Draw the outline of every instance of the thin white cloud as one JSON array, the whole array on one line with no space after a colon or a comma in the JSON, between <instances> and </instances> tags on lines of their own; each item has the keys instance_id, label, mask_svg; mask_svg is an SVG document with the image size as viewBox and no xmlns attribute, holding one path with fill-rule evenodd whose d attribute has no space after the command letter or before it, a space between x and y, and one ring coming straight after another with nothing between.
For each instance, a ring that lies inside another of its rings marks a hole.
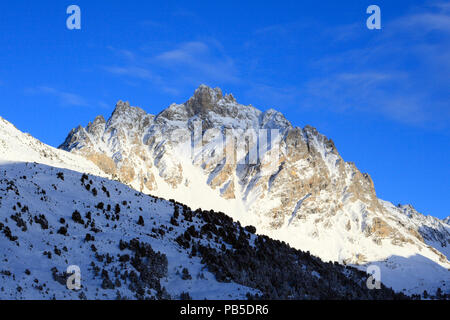
<instances>
[{"instance_id":1,"label":"thin white cloud","mask_svg":"<svg viewBox=\"0 0 450 320\"><path fill-rule=\"evenodd\" d=\"M152 74L148 69L134 66L127 66L123 67L104 67L104 70L110 73L118 75L122 75L141 79L150 80L154 80L158 78L158 77Z\"/></svg>"},{"instance_id":2,"label":"thin white cloud","mask_svg":"<svg viewBox=\"0 0 450 320\"><path fill-rule=\"evenodd\" d=\"M195 55L202 55L207 54L209 48L205 43L201 42L187 42L175 49L164 52L160 54L156 57L157 60L170 63L182 63L186 62L190 63L195 60Z\"/></svg>"},{"instance_id":3,"label":"thin white cloud","mask_svg":"<svg viewBox=\"0 0 450 320\"><path fill-rule=\"evenodd\" d=\"M112 52L118 57L124 59L128 61L135 61L137 55L136 54L136 53L130 50L124 49L118 49L112 46L107 46L107 50L108 49Z\"/></svg>"},{"instance_id":4,"label":"thin white cloud","mask_svg":"<svg viewBox=\"0 0 450 320\"><path fill-rule=\"evenodd\" d=\"M446 33L450 33L450 18L449 11L445 10L441 10L438 12L424 12L416 14L409 15L399 19L394 22L390 27L397 28L401 28L417 33L426 33L434 31L437 31Z\"/></svg>"},{"instance_id":5,"label":"thin white cloud","mask_svg":"<svg viewBox=\"0 0 450 320\"><path fill-rule=\"evenodd\" d=\"M168 68L175 69L181 72L183 67L188 73L186 78L195 78L192 73L195 73L207 81L232 82L238 82L237 72L233 60L221 52L222 48L216 45L215 47L204 42L200 42L189 42L181 44L177 48L163 52L154 58L155 62Z\"/></svg>"},{"instance_id":6,"label":"thin white cloud","mask_svg":"<svg viewBox=\"0 0 450 320\"><path fill-rule=\"evenodd\" d=\"M163 91L175 95L180 94L180 88L196 86L202 83L237 83L239 80L238 73L233 60L225 54L225 50L219 42L213 39L209 39L206 41L194 41L182 43L151 54L147 54L143 51L134 52L129 50L122 50L109 47L121 60L114 66L103 66L102 69L111 74L128 78L132 78L143 82L158 86Z\"/></svg>"},{"instance_id":7,"label":"thin white cloud","mask_svg":"<svg viewBox=\"0 0 450 320\"><path fill-rule=\"evenodd\" d=\"M329 77L310 80L305 87L305 95L307 98L303 100L304 106L310 108L325 108L339 113L346 112L361 112L381 114L397 121L412 124L420 124L424 121L429 120L430 115L426 112L424 107L428 105L421 93L418 93L411 90L407 92L403 91L396 92L395 88L408 81L408 75L400 73L398 74L388 74L380 72L362 72L360 73L339 73Z\"/></svg>"},{"instance_id":8,"label":"thin white cloud","mask_svg":"<svg viewBox=\"0 0 450 320\"><path fill-rule=\"evenodd\" d=\"M27 89L25 93L32 94L40 94L52 96L57 98L62 106L87 106L88 104L84 98L77 94L59 90L55 88L47 86L40 86L35 88Z\"/></svg>"},{"instance_id":9,"label":"thin white cloud","mask_svg":"<svg viewBox=\"0 0 450 320\"><path fill-rule=\"evenodd\" d=\"M295 105L298 101L303 93L303 92L296 87L292 86L288 87L279 87L271 85L260 83L252 83L249 88L249 89L245 91L245 96L253 103L260 105L262 109L271 108L282 111L286 106Z\"/></svg>"},{"instance_id":10,"label":"thin white cloud","mask_svg":"<svg viewBox=\"0 0 450 320\"><path fill-rule=\"evenodd\" d=\"M176 17L193 18L198 19L198 15L194 12L186 9L184 8L177 8L176 10L172 12L172 15Z\"/></svg>"},{"instance_id":11,"label":"thin white cloud","mask_svg":"<svg viewBox=\"0 0 450 320\"><path fill-rule=\"evenodd\" d=\"M231 84L243 86L249 100L281 108L285 105L326 108L338 112L367 112L378 113L392 120L422 125L436 120L445 122L450 118L447 104L450 95L442 90L450 85L448 75L450 71L450 6L444 1L392 20L383 20L383 29L376 33L369 31L360 22L341 26L335 26L332 31L323 26L312 28L307 22L292 22L254 30L252 40L247 41L247 49L257 50L261 45L267 45L265 38L288 37L302 28L317 29L317 43L330 43L331 53L342 47L350 49L320 57L308 65L314 72L314 77L284 87L267 79L257 78L243 82L239 75L261 68L255 56L245 62L228 56L225 48L215 39L185 42L170 46L161 42L151 47L153 51L113 49L121 60L114 66L103 67L105 71L122 77L158 86L161 90L176 95L185 88L204 83L222 85ZM354 40L358 40L359 46L347 45ZM369 36L371 41L363 41Z\"/></svg>"},{"instance_id":12,"label":"thin white cloud","mask_svg":"<svg viewBox=\"0 0 450 320\"><path fill-rule=\"evenodd\" d=\"M445 126L450 125L450 113L448 108L450 80L448 76L450 69L450 11L436 5L431 8L422 9L419 13L415 12L385 23L383 28L379 33L370 35L368 30L359 29L359 32L366 32L366 36L371 36L372 41L366 45L318 59L314 65L323 76L308 80L303 88L305 91L302 100L303 105L311 107L320 107L339 112L356 111L379 113L390 119L417 125L437 124Z\"/></svg>"}]
</instances>

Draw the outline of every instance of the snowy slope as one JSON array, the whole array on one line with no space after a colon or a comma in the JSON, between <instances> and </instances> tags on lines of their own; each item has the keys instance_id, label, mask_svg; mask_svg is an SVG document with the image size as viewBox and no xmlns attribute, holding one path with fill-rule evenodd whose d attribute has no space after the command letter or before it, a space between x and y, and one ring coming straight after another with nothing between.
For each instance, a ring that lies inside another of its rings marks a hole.
<instances>
[{"instance_id":1,"label":"snowy slope","mask_svg":"<svg viewBox=\"0 0 450 320\"><path fill-rule=\"evenodd\" d=\"M97 299L135 298L137 293L129 288L131 280L123 276L126 272L137 271L128 263L119 263L119 257L127 254L132 257L132 251L119 249L120 241L129 241L136 238L143 243L150 244L154 251L162 252L167 256L168 264L167 274L161 280L161 286L166 289L171 298L179 298L182 292L189 292L194 299L224 299L229 298L244 299L247 292L254 293L258 291L237 284L217 282L213 274L209 273L198 257L189 257L189 252L180 248L174 240L180 229L164 236L159 235L159 229L168 232L169 221L174 209L172 203L148 197L118 183L91 176L83 185L80 173L31 163L1 165L0 171L0 214L2 244L0 250L1 299L77 299L81 297ZM59 274L64 273L69 265L76 265L80 267L83 287L82 291L71 291L54 279L52 269L56 268ZM106 270L114 286L110 288L102 289L103 279L102 270ZM73 221L72 216L76 209L81 213L84 225ZM45 229L35 219L41 215L45 216L49 228ZM26 227L26 230L9 216L18 214ZM182 268L187 268L192 279L182 280ZM84 187L88 184L99 191L96 197ZM97 208L99 203L110 204L112 209L101 210ZM6 226L17 240L12 241L6 237ZM117 203L120 207L119 220L115 218L114 211ZM137 224L140 214L144 217L144 227ZM67 227L67 235L58 234L61 227ZM152 293L143 295L147 297L157 296L156 290L152 287ZM86 242L86 234L92 235L96 240ZM102 190L103 186L110 194L110 198ZM91 219L86 218L87 212L91 212ZM63 181L57 174L62 173ZM93 231L93 224L98 231ZM50 252L50 257L44 253ZM118 271L122 277L117 276ZM107 256L111 257L110 263Z\"/></svg>"},{"instance_id":2,"label":"snowy slope","mask_svg":"<svg viewBox=\"0 0 450 320\"><path fill-rule=\"evenodd\" d=\"M15 128L11 123L0 117L0 159L1 163L10 162L35 162L61 168L66 168L74 170L93 174L101 176L107 175L93 163L80 156L62 151L44 144L30 135L22 132Z\"/></svg>"},{"instance_id":3,"label":"snowy slope","mask_svg":"<svg viewBox=\"0 0 450 320\"><path fill-rule=\"evenodd\" d=\"M262 295L266 298L316 299L321 298L385 299L402 298L389 289L369 290L366 286L367 274L351 268L325 263L316 258L264 237L255 236L250 229L246 230L221 213L202 211L191 212L186 206L145 195L117 182L68 170L32 163L11 163L0 166L0 299L181 299L187 292L193 299L247 299L247 294ZM66 270L72 264L81 269L81 290L68 290ZM287 269L274 278L272 269L278 270Z\"/></svg>"}]
</instances>

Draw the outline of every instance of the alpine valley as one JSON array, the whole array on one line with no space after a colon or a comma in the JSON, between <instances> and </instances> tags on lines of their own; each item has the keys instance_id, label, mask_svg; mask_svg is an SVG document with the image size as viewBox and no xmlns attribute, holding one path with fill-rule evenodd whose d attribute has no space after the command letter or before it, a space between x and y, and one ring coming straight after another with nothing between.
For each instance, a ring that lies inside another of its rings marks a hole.
<instances>
[{"instance_id":1,"label":"alpine valley","mask_svg":"<svg viewBox=\"0 0 450 320\"><path fill-rule=\"evenodd\" d=\"M449 218L443 220L417 212L411 205L396 205L378 198L369 174L360 172L354 163L344 161L332 141L310 126L296 128L279 112L272 109L263 112L253 107L239 104L232 95L201 85L187 102L170 106L156 116L120 100L108 120L100 115L86 126L73 129L58 149L47 146L0 118L0 299L255 299L400 299L409 297L444 298L450 294L450 231ZM77 265L81 270L81 290L67 290L68 265ZM379 268L382 284L380 289L368 289L368 266ZM228 162L225 154L239 142L245 141L246 151L238 154L235 162ZM277 142L264 144L245 132L269 132ZM258 150L260 157L256 162L247 161L253 151ZM233 139L221 139L230 131ZM274 151L279 156L274 164Z\"/></svg>"}]
</instances>

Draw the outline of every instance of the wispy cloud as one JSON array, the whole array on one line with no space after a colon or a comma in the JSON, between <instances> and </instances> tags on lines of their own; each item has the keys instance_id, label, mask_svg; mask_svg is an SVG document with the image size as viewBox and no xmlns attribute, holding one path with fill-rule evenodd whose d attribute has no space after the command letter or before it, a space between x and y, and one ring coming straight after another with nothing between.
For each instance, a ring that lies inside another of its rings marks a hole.
<instances>
[{"instance_id":1,"label":"wispy cloud","mask_svg":"<svg viewBox=\"0 0 450 320\"><path fill-rule=\"evenodd\" d=\"M222 52L221 48L216 44L213 45L197 41L184 43L175 48L162 53L153 58L155 62L173 70L183 70L186 75L183 76L187 79L191 79L196 82L198 76L211 81L230 82L234 82L238 81L237 72L233 60Z\"/></svg>"},{"instance_id":2,"label":"wispy cloud","mask_svg":"<svg viewBox=\"0 0 450 320\"><path fill-rule=\"evenodd\" d=\"M317 60L316 67L324 76L308 80L303 87L302 104L306 106L327 108L336 112L355 111L378 113L390 119L417 125L438 124L448 126L450 121L450 111L448 106L450 81L448 75L450 71L450 12L447 6L435 5L426 10L422 10L418 13L412 13L391 21L387 21L378 35L364 34L373 40L359 47L329 55ZM371 32L366 30L358 30L349 26L349 30L355 30L355 32ZM353 37L362 37L357 34Z\"/></svg>"},{"instance_id":3,"label":"wispy cloud","mask_svg":"<svg viewBox=\"0 0 450 320\"><path fill-rule=\"evenodd\" d=\"M340 113L349 112L360 112L381 114L397 121L413 124L420 124L426 121L430 120L430 114L425 110L430 104L426 102L426 98L420 92L397 90L401 83L409 81L407 74L388 74L380 72L361 72L359 73L338 73L326 78L313 79L308 82L305 88L305 97L302 102L304 107L313 108L325 108L332 111Z\"/></svg>"},{"instance_id":4,"label":"wispy cloud","mask_svg":"<svg viewBox=\"0 0 450 320\"><path fill-rule=\"evenodd\" d=\"M38 86L38 87L26 89L26 94L43 95L47 95L55 97L59 100L60 105L65 106L87 106L88 104L84 98L77 94L59 90L53 87L45 86Z\"/></svg>"},{"instance_id":5,"label":"wispy cloud","mask_svg":"<svg viewBox=\"0 0 450 320\"><path fill-rule=\"evenodd\" d=\"M194 41L181 43L150 54L139 50L135 52L128 50L110 48L121 58L121 62L114 66L102 66L103 70L114 75L131 78L150 83L157 86L164 91L168 93L177 94L180 87L196 85L203 83L235 83L239 81L238 72L233 59L226 55L225 51L219 42L213 39L206 41Z\"/></svg>"},{"instance_id":6,"label":"wispy cloud","mask_svg":"<svg viewBox=\"0 0 450 320\"><path fill-rule=\"evenodd\" d=\"M117 67L103 67L104 70L110 73L117 75L132 77L147 80L156 80L160 78L156 76L151 73L149 69L143 68L142 67L130 66L119 67L115 66Z\"/></svg>"},{"instance_id":7,"label":"wispy cloud","mask_svg":"<svg viewBox=\"0 0 450 320\"><path fill-rule=\"evenodd\" d=\"M194 12L181 7L176 9L172 12L172 15L176 17L193 18L198 18L198 15Z\"/></svg>"},{"instance_id":8,"label":"wispy cloud","mask_svg":"<svg viewBox=\"0 0 450 320\"><path fill-rule=\"evenodd\" d=\"M398 19L392 23L391 27L401 28L405 29L409 31L413 30L417 33L427 33L433 31L438 31L446 33L450 33L450 4L447 2L439 2L431 5L427 11L422 10L418 13L410 14Z\"/></svg>"},{"instance_id":9,"label":"wispy cloud","mask_svg":"<svg viewBox=\"0 0 450 320\"><path fill-rule=\"evenodd\" d=\"M260 104L266 108L270 107L281 111L288 106L296 105L299 100L301 96L304 92L295 86L283 87L261 83L252 83L249 87L245 92L245 94L249 99L253 103Z\"/></svg>"}]
</instances>

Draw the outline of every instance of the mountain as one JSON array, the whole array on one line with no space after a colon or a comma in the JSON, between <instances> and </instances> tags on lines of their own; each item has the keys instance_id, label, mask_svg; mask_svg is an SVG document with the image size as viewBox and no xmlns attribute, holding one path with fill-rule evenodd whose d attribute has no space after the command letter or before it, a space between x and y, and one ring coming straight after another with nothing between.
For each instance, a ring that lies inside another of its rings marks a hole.
<instances>
[{"instance_id":1,"label":"mountain","mask_svg":"<svg viewBox=\"0 0 450 320\"><path fill-rule=\"evenodd\" d=\"M248 299L401 299L407 297L383 286L378 290L367 289L367 273L348 266L324 262L309 253L294 249L285 243L256 234L255 227L246 227L220 212L191 209L184 204L147 195L111 179L91 162L76 155L52 148L21 132L0 117L0 280L0 299ZM77 269L81 272L79 290L68 290L66 286Z\"/></svg>"},{"instance_id":2,"label":"mountain","mask_svg":"<svg viewBox=\"0 0 450 320\"><path fill-rule=\"evenodd\" d=\"M11 123L0 117L0 159L3 164L7 163L28 162L34 162L60 168L70 169L100 176L108 176L94 164L83 157L78 155L68 153L64 151L49 146L34 138L30 135L20 131Z\"/></svg>"},{"instance_id":3,"label":"mountain","mask_svg":"<svg viewBox=\"0 0 450 320\"><path fill-rule=\"evenodd\" d=\"M272 109L262 112L254 107L239 104L232 95L224 95L221 90L201 85L186 103L173 104L155 116L120 100L109 119L99 116L85 128L81 127L72 130L60 148L91 160L103 171L140 192L179 201L193 208L211 209L224 212L245 225L255 225L259 233L285 242L298 249L308 251L326 261L336 261L345 265L352 265L364 270L370 265L380 266L382 280L386 285L408 293L434 292L438 288L450 290L449 264L450 228L449 223L433 217L425 217L409 206L395 206L378 198L370 175L359 171L354 163L344 161L332 141L310 126L303 128L294 127L280 112ZM253 162L255 153L260 156Z\"/></svg>"}]
</instances>

